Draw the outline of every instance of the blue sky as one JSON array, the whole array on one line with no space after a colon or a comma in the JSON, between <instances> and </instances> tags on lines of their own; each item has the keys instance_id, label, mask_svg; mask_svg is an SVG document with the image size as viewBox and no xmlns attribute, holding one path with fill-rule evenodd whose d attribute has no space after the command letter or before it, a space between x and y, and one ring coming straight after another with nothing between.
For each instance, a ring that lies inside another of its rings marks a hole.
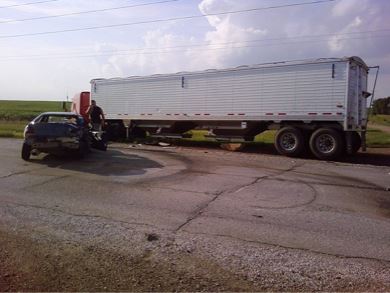
<instances>
[{"instance_id":1,"label":"blue sky","mask_svg":"<svg viewBox=\"0 0 390 293\"><path fill-rule=\"evenodd\" d=\"M168 21L73 32L15 37L15 35L52 31L150 21L256 8L314 2L314 0L179 0L162 3L79 15L13 22L13 20L52 16L77 12L160 2L165 0L96 0L92 1L70 0L57 0L40 4L5 7L40 0L0 0L0 99L39 100L63 100L81 91L89 90L89 81L94 78L153 74L230 67L276 61L357 55L363 58L368 65L381 65L381 71L377 89L377 97L390 96L390 0L337 0L329 2L212 16L183 20Z\"/></svg>"}]
</instances>

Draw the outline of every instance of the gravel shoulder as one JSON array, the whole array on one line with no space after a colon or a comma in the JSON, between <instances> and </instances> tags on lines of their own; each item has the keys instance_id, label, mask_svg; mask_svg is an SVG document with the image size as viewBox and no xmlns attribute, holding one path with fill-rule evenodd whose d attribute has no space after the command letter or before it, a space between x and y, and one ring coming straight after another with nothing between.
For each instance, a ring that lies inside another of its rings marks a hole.
<instances>
[{"instance_id":1,"label":"gravel shoulder","mask_svg":"<svg viewBox=\"0 0 390 293\"><path fill-rule=\"evenodd\" d=\"M127 253L122 253L96 245L83 245L79 243L63 241L52 239L32 239L25 234L23 237L0 231L0 244L2 248L0 255L1 267L0 291L195 291L215 291L219 290L228 291L253 291L257 288L249 281L228 271L224 270L211 262L187 256L183 257L179 254L168 261L163 261L155 259L153 251L147 249L140 255L132 256ZM187 263L191 267L183 268Z\"/></svg>"},{"instance_id":2,"label":"gravel shoulder","mask_svg":"<svg viewBox=\"0 0 390 293\"><path fill-rule=\"evenodd\" d=\"M30 236L24 232L22 236L0 231L0 244L2 248L0 254L0 291L247 291L373 291L384 292L390 290L388 279L390 268L389 263L362 259L352 259L264 245L231 239L188 235L179 235L174 240L166 235L162 238L149 242L146 235L142 246L135 241L128 242L128 246L125 250L98 244L82 243L35 234Z\"/></svg>"}]
</instances>

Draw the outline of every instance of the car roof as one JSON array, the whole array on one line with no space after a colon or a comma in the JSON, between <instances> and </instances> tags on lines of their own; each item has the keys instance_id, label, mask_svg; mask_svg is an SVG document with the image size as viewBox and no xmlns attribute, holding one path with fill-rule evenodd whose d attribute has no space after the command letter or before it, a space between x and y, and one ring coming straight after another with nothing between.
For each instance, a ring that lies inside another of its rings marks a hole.
<instances>
[{"instance_id":1,"label":"car roof","mask_svg":"<svg viewBox=\"0 0 390 293\"><path fill-rule=\"evenodd\" d=\"M41 113L40 115L44 115L57 116L78 116L80 115L74 112L43 112L45 113Z\"/></svg>"}]
</instances>

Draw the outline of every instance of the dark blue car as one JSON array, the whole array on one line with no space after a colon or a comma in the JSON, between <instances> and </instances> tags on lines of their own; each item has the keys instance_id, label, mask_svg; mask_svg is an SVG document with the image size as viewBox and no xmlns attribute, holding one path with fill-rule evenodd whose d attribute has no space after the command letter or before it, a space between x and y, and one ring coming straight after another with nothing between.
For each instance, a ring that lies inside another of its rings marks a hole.
<instances>
[{"instance_id":1,"label":"dark blue car","mask_svg":"<svg viewBox=\"0 0 390 293\"><path fill-rule=\"evenodd\" d=\"M102 141L100 134L90 131L83 118L79 115L75 113L65 112L47 112L41 114L34 119L25 127L24 134L24 140L21 155L24 160L29 160L30 156L39 154L40 152L56 154L67 152L71 152L81 157L87 154L92 146L106 151L107 145L104 139Z\"/></svg>"}]
</instances>

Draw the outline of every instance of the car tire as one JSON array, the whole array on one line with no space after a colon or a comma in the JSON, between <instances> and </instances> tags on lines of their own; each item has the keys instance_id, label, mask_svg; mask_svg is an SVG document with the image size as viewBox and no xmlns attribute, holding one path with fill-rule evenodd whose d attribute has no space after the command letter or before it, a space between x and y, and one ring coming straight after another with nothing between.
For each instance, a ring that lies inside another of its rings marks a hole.
<instances>
[{"instance_id":1,"label":"car tire","mask_svg":"<svg viewBox=\"0 0 390 293\"><path fill-rule=\"evenodd\" d=\"M31 146L26 143L23 143L21 154L21 156L23 160L28 161L30 158L31 152L31 148L32 150Z\"/></svg>"},{"instance_id":2,"label":"car tire","mask_svg":"<svg viewBox=\"0 0 390 293\"><path fill-rule=\"evenodd\" d=\"M325 160L331 160L335 159L341 155L345 148L345 143L344 139L340 133L340 132L335 129L331 128L320 128L314 132L311 136L310 141L310 148L312 152L318 159Z\"/></svg>"},{"instance_id":3,"label":"car tire","mask_svg":"<svg viewBox=\"0 0 390 293\"><path fill-rule=\"evenodd\" d=\"M305 140L304 136L302 132L299 128L293 127L284 127L278 131L275 137L275 142L274 144L276 149L279 153L283 155L295 157L301 155L305 148Z\"/></svg>"}]
</instances>

